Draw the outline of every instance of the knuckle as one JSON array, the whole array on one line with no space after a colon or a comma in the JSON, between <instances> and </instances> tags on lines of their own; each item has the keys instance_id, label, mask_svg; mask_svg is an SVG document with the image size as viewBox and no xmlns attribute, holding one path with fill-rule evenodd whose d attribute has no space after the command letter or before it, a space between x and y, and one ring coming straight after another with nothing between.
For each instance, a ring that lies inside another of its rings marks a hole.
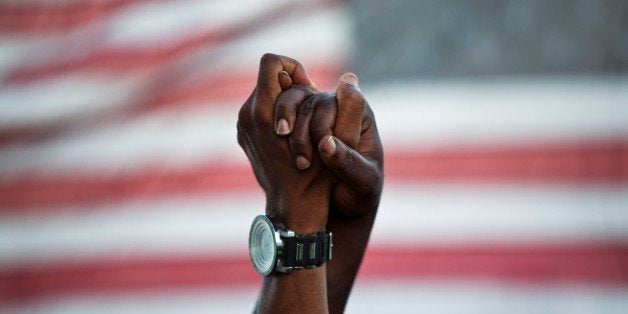
<instances>
[{"instance_id":1,"label":"knuckle","mask_svg":"<svg viewBox=\"0 0 628 314\"><path fill-rule=\"evenodd\" d=\"M289 144L291 152L292 155L295 156L302 155L308 158L312 156L312 151L309 139L305 139L301 138L302 139L294 139L290 140Z\"/></svg>"},{"instance_id":2,"label":"knuckle","mask_svg":"<svg viewBox=\"0 0 628 314\"><path fill-rule=\"evenodd\" d=\"M240 131L239 133L238 131L237 136L237 141L240 147L243 148L244 148L244 142L243 137Z\"/></svg>"},{"instance_id":3,"label":"knuckle","mask_svg":"<svg viewBox=\"0 0 628 314\"><path fill-rule=\"evenodd\" d=\"M352 187L355 193L362 195L366 197L370 195L378 195L381 190L383 186L383 173L375 167L366 167L358 176L356 182Z\"/></svg>"},{"instance_id":4,"label":"knuckle","mask_svg":"<svg viewBox=\"0 0 628 314\"><path fill-rule=\"evenodd\" d=\"M240 110L238 114L238 120L237 124L238 130L242 129L246 129L251 126L250 125L251 118L250 113L247 106L243 106Z\"/></svg>"},{"instance_id":5,"label":"knuckle","mask_svg":"<svg viewBox=\"0 0 628 314\"><path fill-rule=\"evenodd\" d=\"M279 56L272 53L264 53L260 59L260 65L264 65L270 63L272 63L278 60L279 58Z\"/></svg>"},{"instance_id":6,"label":"knuckle","mask_svg":"<svg viewBox=\"0 0 628 314\"><path fill-rule=\"evenodd\" d=\"M375 167L368 168L371 170L367 172L367 174L369 179L368 181L372 184L366 184L366 186L375 187L381 187L383 184L384 178L384 174L378 167L374 166Z\"/></svg>"},{"instance_id":7,"label":"knuckle","mask_svg":"<svg viewBox=\"0 0 628 314\"><path fill-rule=\"evenodd\" d=\"M302 104L299 109L299 114L303 115L307 115L311 113L319 101L319 99L313 98L309 98L309 99L302 103ZM315 97L317 96L312 96Z\"/></svg>"},{"instance_id":8,"label":"knuckle","mask_svg":"<svg viewBox=\"0 0 628 314\"><path fill-rule=\"evenodd\" d=\"M375 117L373 112L367 102L367 104L363 114L361 128L361 135L365 134L367 132L373 128L375 128Z\"/></svg>"},{"instance_id":9,"label":"knuckle","mask_svg":"<svg viewBox=\"0 0 628 314\"><path fill-rule=\"evenodd\" d=\"M337 104L334 96L329 94L326 94L322 95L319 102L321 107L327 108L331 108L336 106Z\"/></svg>"},{"instance_id":10,"label":"knuckle","mask_svg":"<svg viewBox=\"0 0 628 314\"><path fill-rule=\"evenodd\" d=\"M293 107L289 101L284 100L280 100L276 103L275 110L277 116L282 116L284 115L289 114L291 108Z\"/></svg>"},{"instance_id":11,"label":"knuckle","mask_svg":"<svg viewBox=\"0 0 628 314\"><path fill-rule=\"evenodd\" d=\"M242 127L240 121L238 121L236 125L237 129L237 141L240 147L244 148L245 143L244 138L245 137L243 128Z\"/></svg>"},{"instance_id":12,"label":"knuckle","mask_svg":"<svg viewBox=\"0 0 628 314\"><path fill-rule=\"evenodd\" d=\"M355 166L355 157L351 152L347 151L346 152L338 165L338 170L339 170L344 173L351 171Z\"/></svg>"},{"instance_id":13,"label":"knuckle","mask_svg":"<svg viewBox=\"0 0 628 314\"><path fill-rule=\"evenodd\" d=\"M375 119L374 113L368 102L369 101L365 101L364 116L365 117L370 119L374 121Z\"/></svg>"},{"instance_id":14,"label":"knuckle","mask_svg":"<svg viewBox=\"0 0 628 314\"><path fill-rule=\"evenodd\" d=\"M248 128L255 127L266 127L270 125L271 126L274 124L273 117L269 117L271 116L265 111L265 109L259 106L256 106L253 110L253 114L248 116L251 118L248 120L253 120L249 123L243 125L250 127Z\"/></svg>"},{"instance_id":15,"label":"knuckle","mask_svg":"<svg viewBox=\"0 0 628 314\"><path fill-rule=\"evenodd\" d=\"M306 86L298 84L293 84L291 88L292 88L299 91L300 92L304 93L305 97L309 97L314 95L317 94L313 90ZM301 64L297 62L298 66L299 65Z\"/></svg>"},{"instance_id":16,"label":"knuckle","mask_svg":"<svg viewBox=\"0 0 628 314\"><path fill-rule=\"evenodd\" d=\"M350 106L357 109L361 109L365 108L366 104L366 103L365 99L363 95L357 91L353 90L349 90L344 96L343 94L343 99L344 105L349 106Z\"/></svg>"},{"instance_id":17,"label":"knuckle","mask_svg":"<svg viewBox=\"0 0 628 314\"><path fill-rule=\"evenodd\" d=\"M293 136L291 137L290 137L289 141L291 145L300 146L305 146L310 144L311 140L309 136Z\"/></svg>"},{"instance_id":18,"label":"knuckle","mask_svg":"<svg viewBox=\"0 0 628 314\"><path fill-rule=\"evenodd\" d=\"M245 115L245 111L246 111L244 106L239 110L238 115L238 121L240 121L244 120L246 113Z\"/></svg>"}]
</instances>

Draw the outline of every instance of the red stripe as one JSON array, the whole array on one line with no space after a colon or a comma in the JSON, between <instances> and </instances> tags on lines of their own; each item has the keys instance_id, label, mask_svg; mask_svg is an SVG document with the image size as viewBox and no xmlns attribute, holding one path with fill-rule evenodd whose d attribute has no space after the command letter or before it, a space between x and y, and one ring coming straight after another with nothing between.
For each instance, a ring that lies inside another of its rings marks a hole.
<instances>
[{"instance_id":1,"label":"red stripe","mask_svg":"<svg viewBox=\"0 0 628 314\"><path fill-rule=\"evenodd\" d=\"M100 126L108 126L112 123L117 123L157 109L174 106L180 107L193 105L208 106L213 106L217 104L241 104L248 96L254 87L257 75L256 73L217 73L190 83L175 85L175 77L171 78L156 76L154 81L147 83L137 101L126 106L111 106L118 109L106 109L85 115L78 114L51 121L11 127L0 127L0 148L17 144L31 144L51 139L67 132L73 132L77 133L84 129L92 130ZM323 65L308 64L312 68L308 72L317 85L324 89L334 86L340 74L341 66L330 63Z\"/></svg>"},{"instance_id":2,"label":"red stripe","mask_svg":"<svg viewBox=\"0 0 628 314\"><path fill-rule=\"evenodd\" d=\"M360 279L486 279L511 282L591 284L628 286L628 243L577 244L536 244L512 247L479 246L469 247L426 247L374 248L368 250L360 274ZM11 302L27 302L37 298L83 293L117 292L200 287L221 289L227 286L249 286L259 283L260 279L253 271L247 256L243 254L228 257L201 255L197 256L121 257L95 261L68 261L52 263L22 264L0 270L0 304Z\"/></svg>"},{"instance_id":3,"label":"red stripe","mask_svg":"<svg viewBox=\"0 0 628 314\"><path fill-rule=\"evenodd\" d=\"M606 243L602 244L564 244L560 245L542 244L519 246L446 247L418 248L372 249L367 254L361 273L362 277L387 278L405 278L409 277L430 278L449 278L453 279L470 278L485 278L540 283L544 282L605 283L628 285L628 243Z\"/></svg>"},{"instance_id":4,"label":"red stripe","mask_svg":"<svg viewBox=\"0 0 628 314\"><path fill-rule=\"evenodd\" d=\"M299 3L290 3L279 6L237 24L224 26L218 29L202 30L195 34L182 34L171 41L163 43L158 46L116 47L106 47L102 49L75 59L51 62L32 66L28 65L10 71L3 84L7 85L22 84L78 71L96 71L119 76L132 72L165 69L184 57L202 48L208 49L245 36L282 21L296 13L301 14L305 11L309 14L314 14L316 10L329 8L335 2L326 2L306 6Z\"/></svg>"},{"instance_id":5,"label":"red stripe","mask_svg":"<svg viewBox=\"0 0 628 314\"><path fill-rule=\"evenodd\" d=\"M505 147L431 151L389 151L386 155L386 175L388 182L434 182L438 181L501 182L525 182L551 184L615 184L626 185L628 181L628 141L622 139L592 142L543 144ZM78 173L51 175L35 172L23 174L17 177L5 177L0 183L0 212L25 211L73 204L82 205L142 198L156 198L166 195L187 195L258 189L250 168L244 161L240 163L213 163L185 169L174 169L166 165L150 166L132 171L106 174L90 173Z\"/></svg>"},{"instance_id":6,"label":"red stripe","mask_svg":"<svg viewBox=\"0 0 628 314\"><path fill-rule=\"evenodd\" d=\"M255 180L250 169L243 165L211 164L183 170L174 170L167 167L152 167L131 172L117 173L101 176L91 176L87 174L77 174L73 176L52 177L40 176L34 173L12 180L3 182L0 187L0 212L17 210L21 211L25 209L78 204L86 205L95 203L128 199L150 199L162 195L219 193L257 188Z\"/></svg>"},{"instance_id":7,"label":"red stripe","mask_svg":"<svg viewBox=\"0 0 628 314\"><path fill-rule=\"evenodd\" d=\"M15 2L11 3L0 3L0 34L4 33L21 34L47 34L67 31L84 25L102 20L119 10L137 3L145 2L148 0L107 0L105 1L77 1L53 2L47 3L39 1L36 3L19 3Z\"/></svg>"},{"instance_id":8,"label":"red stripe","mask_svg":"<svg viewBox=\"0 0 628 314\"><path fill-rule=\"evenodd\" d=\"M414 151L395 153L388 157L386 172L387 176L404 180L464 180L483 181L506 180L541 182L584 183L628 183L628 139L618 138L593 141L552 142L532 144L511 144L494 147L481 147L465 148L455 147L428 152L422 151Z\"/></svg>"}]
</instances>

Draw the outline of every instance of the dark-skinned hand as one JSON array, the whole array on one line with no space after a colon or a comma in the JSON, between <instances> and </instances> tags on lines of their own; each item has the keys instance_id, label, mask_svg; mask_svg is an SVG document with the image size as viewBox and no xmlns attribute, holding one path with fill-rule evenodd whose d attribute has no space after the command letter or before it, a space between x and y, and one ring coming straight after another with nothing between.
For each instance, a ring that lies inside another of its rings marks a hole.
<instances>
[{"instance_id":1,"label":"dark-skinned hand","mask_svg":"<svg viewBox=\"0 0 628 314\"><path fill-rule=\"evenodd\" d=\"M275 126L278 134L290 137L292 159L296 168L308 172L310 160L315 164L320 158L335 175L334 186L330 201L330 214L326 229L334 232L334 259L328 263L326 274L328 307L329 313L343 313L354 281L366 249L376 214L382 190L383 172L383 152L373 112L358 88L358 78L353 73L347 73L340 78L336 91L335 98L328 95L320 95L310 96L302 106L301 101L309 95L307 88L295 84L280 95L275 108ZM303 105L308 103L309 99L314 99L312 117L305 118L299 113Z\"/></svg>"},{"instance_id":2,"label":"dark-skinned hand","mask_svg":"<svg viewBox=\"0 0 628 314\"><path fill-rule=\"evenodd\" d=\"M296 168L301 169L304 174L309 172L312 164L317 164L319 157L335 177L331 200L332 207L345 216L361 215L377 209L383 185L383 150L375 122L373 112L359 89L357 76L352 73L345 73L340 79L334 96L322 93L311 95L314 91L296 83L280 94L275 105L275 121L276 133L289 138L291 155ZM318 148L314 154L314 146Z\"/></svg>"},{"instance_id":3,"label":"dark-skinned hand","mask_svg":"<svg viewBox=\"0 0 628 314\"><path fill-rule=\"evenodd\" d=\"M266 213L275 224L282 225L298 234L316 233L325 230L329 209L329 198L334 185L334 178L321 161L311 160L307 172L297 169L291 159L289 140L278 137L275 133L274 120L274 105L283 89L294 84L304 86L302 89L304 97L310 96L314 88L305 70L299 62L290 58L266 53L261 59L258 79L255 89L240 109L237 126L238 132L238 142L245 152L251 164L256 177L266 194L267 202ZM313 100L301 106L301 116L305 119L312 116Z\"/></svg>"},{"instance_id":4,"label":"dark-skinned hand","mask_svg":"<svg viewBox=\"0 0 628 314\"><path fill-rule=\"evenodd\" d=\"M334 259L327 266L327 281L328 311L342 313L367 244L382 190L383 170L383 153L372 111L359 90L357 77L349 72L340 79L335 95L318 93L301 64L291 58L267 54L262 57L257 85L249 98L241 108L238 123L238 142L249 158L258 181L266 193L267 201L266 214L278 225L282 225L300 234L318 232L326 228L334 231L335 247ZM293 293L296 288L313 288L318 280L319 270L312 272L304 272L293 278L277 281L265 281L260 303L261 308L273 308L272 304L289 305L289 300L273 298L278 288L294 287L282 293ZM309 285L301 286L301 282L307 275L312 281ZM306 301L321 300L313 298ZM280 282L287 283L285 287Z\"/></svg>"}]
</instances>

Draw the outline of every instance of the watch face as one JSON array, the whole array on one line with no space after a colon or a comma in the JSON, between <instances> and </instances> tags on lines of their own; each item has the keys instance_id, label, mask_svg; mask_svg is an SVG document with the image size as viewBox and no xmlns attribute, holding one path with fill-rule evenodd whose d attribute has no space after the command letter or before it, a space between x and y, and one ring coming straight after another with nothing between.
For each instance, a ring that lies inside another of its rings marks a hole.
<instances>
[{"instance_id":1,"label":"watch face","mask_svg":"<svg viewBox=\"0 0 628 314\"><path fill-rule=\"evenodd\" d=\"M270 273L275 265L277 245L275 241L275 233L273 225L265 215L260 215L255 218L252 224L249 237L249 252L251 261L256 271L262 275L266 275Z\"/></svg>"}]
</instances>

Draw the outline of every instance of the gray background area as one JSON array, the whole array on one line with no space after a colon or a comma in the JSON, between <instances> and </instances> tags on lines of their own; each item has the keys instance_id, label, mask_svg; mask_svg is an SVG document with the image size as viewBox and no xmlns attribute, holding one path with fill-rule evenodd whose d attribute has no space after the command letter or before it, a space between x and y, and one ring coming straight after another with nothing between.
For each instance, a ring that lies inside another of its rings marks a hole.
<instances>
[{"instance_id":1,"label":"gray background area","mask_svg":"<svg viewBox=\"0 0 628 314\"><path fill-rule=\"evenodd\" d=\"M512 0L508 1L488 0L469 1L441 0L411 1L351 0L350 5L355 18L354 32L357 36L353 67L361 70L357 73L368 83L397 78L438 78L500 75L593 74L623 73L628 71L628 0Z\"/></svg>"}]
</instances>

